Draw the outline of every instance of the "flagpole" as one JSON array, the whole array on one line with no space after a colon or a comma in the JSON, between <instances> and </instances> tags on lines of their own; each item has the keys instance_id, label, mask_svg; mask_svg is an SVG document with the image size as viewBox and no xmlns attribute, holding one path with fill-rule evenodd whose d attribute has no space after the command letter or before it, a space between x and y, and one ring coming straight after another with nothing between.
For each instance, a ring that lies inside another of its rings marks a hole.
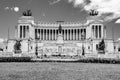
<instances>
[{"instance_id":1,"label":"flagpole","mask_svg":"<svg viewBox=\"0 0 120 80\"><path fill-rule=\"evenodd\" d=\"M9 34L9 26L8 29L8 40L10 35Z\"/></svg>"},{"instance_id":2,"label":"flagpole","mask_svg":"<svg viewBox=\"0 0 120 80\"><path fill-rule=\"evenodd\" d=\"M115 53L115 49L114 42L114 29L112 25L112 35L113 43L113 47L114 51L113 49L114 52L112 53Z\"/></svg>"}]
</instances>

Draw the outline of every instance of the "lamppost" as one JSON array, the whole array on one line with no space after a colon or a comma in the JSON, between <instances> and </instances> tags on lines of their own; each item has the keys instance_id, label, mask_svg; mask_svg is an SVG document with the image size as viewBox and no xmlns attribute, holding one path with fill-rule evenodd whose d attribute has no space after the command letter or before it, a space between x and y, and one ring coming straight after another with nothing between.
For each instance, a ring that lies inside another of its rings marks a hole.
<instances>
[{"instance_id":1,"label":"lamppost","mask_svg":"<svg viewBox=\"0 0 120 80\"><path fill-rule=\"evenodd\" d=\"M85 35L84 28L84 24L81 26L83 27L81 33L82 46L82 56L86 55L85 54L85 49L84 51L85 48L84 47Z\"/></svg>"},{"instance_id":2,"label":"lamppost","mask_svg":"<svg viewBox=\"0 0 120 80\"><path fill-rule=\"evenodd\" d=\"M36 57L38 57L38 41L37 43L38 39L37 37L35 40L36 43L35 52Z\"/></svg>"},{"instance_id":3,"label":"lamppost","mask_svg":"<svg viewBox=\"0 0 120 80\"><path fill-rule=\"evenodd\" d=\"M28 40L28 54L29 52L29 47L30 37Z\"/></svg>"}]
</instances>

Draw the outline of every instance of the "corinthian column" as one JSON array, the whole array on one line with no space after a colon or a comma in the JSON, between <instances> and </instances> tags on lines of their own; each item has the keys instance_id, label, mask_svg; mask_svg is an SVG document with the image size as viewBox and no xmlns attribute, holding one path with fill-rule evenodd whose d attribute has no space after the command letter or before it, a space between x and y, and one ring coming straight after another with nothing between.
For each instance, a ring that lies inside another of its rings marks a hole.
<instances>
[{"instance_id":1,"label":"corinthian column","mask_svg":"<svg viewBox=\"0 0 120 80\"><path fill-rule=\"evenodd\" d=\"M72 29L70 29L70 40L72 40Z\"/></svg>"},{"instance_id":2,"label":"corinthian column","mask_svg":"<svg viewBox=\"0 0 120 80\"><path fill-rule=\"evenodd\" d=\"M67 28L67 40L69 40L69 33Z\"/></svg>"},{"instance_id":3,"label":"corinthian column","mask_svg":"<svg viewBox=\"0 0 120 80\"><path fill-rule=\"evenodd\" d=\"M76 29L76 40L78 40L78 29Z\"/></svg>"}]
</instances>

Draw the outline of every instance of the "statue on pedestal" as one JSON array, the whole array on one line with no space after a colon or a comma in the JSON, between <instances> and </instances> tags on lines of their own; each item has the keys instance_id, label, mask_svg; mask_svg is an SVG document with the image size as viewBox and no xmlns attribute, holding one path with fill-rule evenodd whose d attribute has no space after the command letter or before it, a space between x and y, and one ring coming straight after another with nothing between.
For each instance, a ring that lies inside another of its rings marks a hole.
<instances>
[{"instance_id":1,"label":"statue on pedestal","mask_svg":"<svg viewBox=\"0 0 120 80\"><path fill-rule=\"evenodd\" d=\"M31 10L26 10L28 11L25 11L21 14L24 16L32 16L32 14Z\"/></svg>"},{"instance_id":2,"label":"statue on pedestal","mask_svg":"<svg viewBox=\"0 0 120 80\"><path fill-rule=\"evenodd\" d=\"M63 38L62 31L62 27L63 26L59 25L58 31L57 44L63 44Z\"/></svg>"},{"instance_id":3,"label":"statue on pedestal","mask_svg":"<svg viewBox=\"0 0 120 80\"><path fill-rule=\"evenodd\" d=\"M91 9L89 13L90 16L97 16L98 15L98 11L96 11L92 9Z\"/></svg>"}]
</instances>

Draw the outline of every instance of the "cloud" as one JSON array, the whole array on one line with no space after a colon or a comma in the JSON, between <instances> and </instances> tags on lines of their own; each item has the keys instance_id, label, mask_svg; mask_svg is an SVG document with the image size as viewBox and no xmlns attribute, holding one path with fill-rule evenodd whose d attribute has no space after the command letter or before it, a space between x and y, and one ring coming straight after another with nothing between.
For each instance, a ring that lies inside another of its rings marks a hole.
<instances>
[{"instance_id":1,"label":"cloud","mask_svg":"<svg viewBox=\"0 0 120 80\"><path fill-rule=\"evenodd\" d=\"M69 3L73 3L74 5L74 7L78 7L83 6L86 4L85 0L68 0Z\"/></svg>"},{"instance_id":2,"label":"cloud","mask_svg":"<svg viewBox=\"0 0 120 80\"><path fill-rule=\"evenodd\" d=\"M62 0L54 0L53 2L49 2L50 5L53 5L60 2Z\"/></svg>"},{"instance_id":3,"label":"cloud","mask_svg":"<svg viewBox=\"0 0 120 80\"><path fill-rule=\"evenodd\" d=\"M73 3L74 7L81 7L79 8L83 7L81 8L86 11L90 11L90 9L94 9L98 11L99 11L99 12L101 16L105 14L112 14L110 15L103 16L105 17L104 20L110 20L120 17L120 0L115 1L117 0L68 0L69 3Z\"/></svg>"},{"instance_id":4,"label":"cloud","mask_svg":"<svg viewBox=\"0 0 120 80\"><path fill-rule=\"evenodd\" d=\"M4 40L5 39L0 38L0 42L1 44Z\"/></svg>"},{"instance_id":5,"label":"cloud","mask_svg":"<svg viewBox=\"0 0 120 80\"><path fill-rule=\"evenodd\" d=\"M120 23L120 19L119 19L114 23Z\"/></svg>"},{"instance_id":6,"label":"cloud","mask_svg":"<svg viewBox=\"0 0 120 80\"><path fill-rule=\"evenodd\" d=\"M5 10L10 10L15 12L19 12L19 7L15 6L16 7L5 7Z\"/></svg>"}]
</instances>

